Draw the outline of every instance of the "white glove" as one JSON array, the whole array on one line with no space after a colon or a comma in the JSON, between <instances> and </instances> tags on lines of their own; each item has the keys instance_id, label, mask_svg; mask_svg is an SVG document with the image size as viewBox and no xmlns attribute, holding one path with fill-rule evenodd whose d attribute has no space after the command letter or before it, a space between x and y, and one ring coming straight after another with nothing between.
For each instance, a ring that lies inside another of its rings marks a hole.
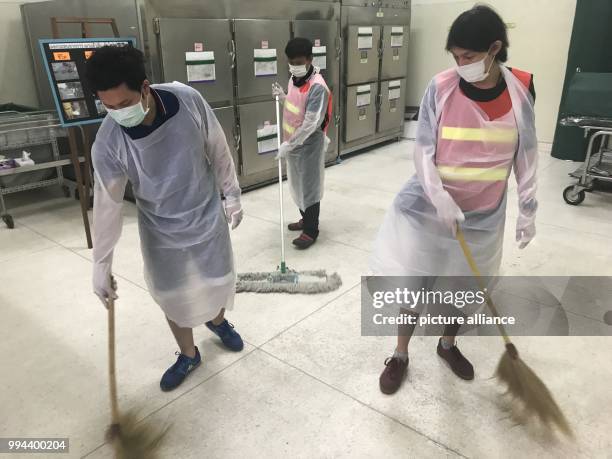
<instances>
[{"instance_id":1,"label":"white glove","mask_svg":"<svg viewBox=\"0 0 612 459\"><path fill-rule=\"evenodd\" d=\"M524 249L531 241L535 237L536 233L536 228L534 223L526 225L527 226L521 227L517 222L516 236L516 240L519 244L519 249Z\"/></svg>"},{"instance_id":2,"label":"white glove","mask_svg":"<svg viewBox=\"0 0 612 459\"><path fill-rule=\"evenodd\" d=\"M276 156L275 157L276 161L281 159L286 158L291 150L291 148L288 143L289 142L283 142L280 147Z\"/></svg>"},{"instance_id":3,"label":"white glove","mask_svg":"<svg viewBox=\"0 0 612 459\"><path fill-rule=\"evenodd\" d=\"M463 213L452 198L440 206L436 208L438 217L449 230L454 237L456 237L457 231L457 225L465 221L465 217Z\"/></svg>"},{"instance_id":4,"label":"white glove","mask_svg":"<svg viewBox=\"0 0 612 459\"><path fill-rule=\"evenodd\" d=\"M225 216L227 221L231 226L233 231L241 222L243 218L243 211L241 205L240 198L230 196L226 196L224 203Z\"/></svg>"},{"instance_id":5,"label":"white glove","mask_svg":"<svg viewBox=\"0 0 612 459\"><path fill-rule=\"evenodd\" d=\"M279 101L283 104L286 98L286 95L283 88L282 87L278 82L276 82L272 84L272 95L275 97L279 96Z\"/></svg>"},{"instance_id":6,"label":"white glove","mask_svg":"<svg viewBox=\"0 0 612 459\"><path fill-rule=\"evenodd\" d=\"M94 293L98 296L105 308L108 308L108 302L109 298L117 299L118 297L116 293L117 288L117 284L111 273L111 267L109 263L98 263L94 264L93 279L93 285Z\"/></svg>"}]
</instances>

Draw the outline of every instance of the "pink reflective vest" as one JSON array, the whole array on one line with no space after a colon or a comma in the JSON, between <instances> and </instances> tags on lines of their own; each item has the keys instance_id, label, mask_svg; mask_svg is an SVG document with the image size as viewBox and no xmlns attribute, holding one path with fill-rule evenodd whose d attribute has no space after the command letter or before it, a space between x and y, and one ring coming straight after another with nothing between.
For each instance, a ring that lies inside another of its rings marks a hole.
<instances>
[{"instance_id":1,"label":"pink reflective vest","mask_svg":"<svg viewBox=\"0 0 612 459\"><path fill-rule=\"evenodd\" d=\"M322 127L326 134L331 119L332 111L332 98L328 87L324 79L319 73L314 73L307 83L300 87L295 86L292 79L289 80L288 93L284 104L283 119L283 125L284 141L290 140L294 133L302 124L305 118L307 99L312 85L319 84L323 86L328 93L327 116L326 124Z\"/></svg>"},{"instance_id":2,"label":"pink reflective vest","mask_svg":"<svg viewBox=\"0 0 612 459\"><path fill-rule=\"evenodd\" d=\"M495 209L504 195L506 185L512 166L518 143L518 133L513 111L494 121L490 121L485 113L475 102L471 100L457 87L449 97L446 107L440 120L436 153L436 166L441 177L444 187L463 211L483 211Z\"/></svg>"},{"instance_id":3,"label":"pink reflective vest","mask_svg":"<svg viewBox=\"0 0 612 459\"><path fill-rule=\"evenodd\" d=\"M444 187L463 211L485 211L495 209L504 195L508 178L513 164L518 145L518 129L513 109L498 119L491 120L480 105L468 98L457 85L448 97L441 115L438 131L438 139L435 160ZM514 69L511 72L528 88L532 77L529 73Z\"/></svg>"}]
</instances>

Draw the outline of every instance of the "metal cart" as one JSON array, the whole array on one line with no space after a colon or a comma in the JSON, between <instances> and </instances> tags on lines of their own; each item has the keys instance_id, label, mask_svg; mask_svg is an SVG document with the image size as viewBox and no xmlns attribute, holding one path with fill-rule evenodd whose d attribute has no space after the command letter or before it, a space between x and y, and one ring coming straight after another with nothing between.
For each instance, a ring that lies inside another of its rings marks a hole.
<instances>
[{"instance_id":1,"label":"metal cart","mask_svg":"<svg viewBox=\"0 0 612 459\"><path fill-rule=\"evenodd\" d=\"M31 166L23 166L10 169L0 170L0 216L8 228L14 228L14 222L12 217L8 212L4 200L4 195L49 186L58 185L62 187L66 196L70 196L75 187L74 182L65 179L61 167L73 164L69 155L61 156L58 144L58 138L67 136L67 132L60 124L56 113L52 111L22 113L14 112L0 112L0 154L9 158L20 157L21 150L46 145L51 147L51 160ZM30 176L37 176L32 172L39 172L48 169L55 169L56 177L29 180L12 186L4 184L11 176L29 173ZM79 158L80 162L84 162L84 158Z\"/></svg>"},{"instance_id":2,"label":"metal cart","mask_svg":"<svg viewBox=\"0 0 612 459\"><path fill-rule=\"evenodd\" d=\"M572 205L580 205L585 199L586 195L586 191L592 191L598 181L605 182L612 182L612 149L609 148L612 141L612 119L605 118L583 117L567 117L561 120L561 125L568 126L579 127L585 130L585 138L594 130L588 144L585 161L582 166L568 175L577 179L578 182L565 188L563 192L563 197L566 203ZM594 151L597 139L601 140L597 153L592 152Z\"/></svg>"}]
</instances>

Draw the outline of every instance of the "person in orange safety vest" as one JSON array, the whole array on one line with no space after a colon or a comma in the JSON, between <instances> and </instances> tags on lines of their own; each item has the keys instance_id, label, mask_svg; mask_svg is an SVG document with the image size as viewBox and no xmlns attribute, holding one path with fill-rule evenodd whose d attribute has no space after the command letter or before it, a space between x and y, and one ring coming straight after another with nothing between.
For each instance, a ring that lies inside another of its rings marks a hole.
<instances>
[{"instance_id":1,"label":"person in orange safety vest","mask_svg":"<svg viewBox=\"0 0 612 459\"><path fill-rule=\"evenodd\" d=\"M285 51L288 58L291 75L286 95L279 83L273 84L273 95L278 96L284 106L282 127L283 135L283 142L277 156L278 160L285 158L287 165L287 174L293 200L298 207L302 217L298 222L289 224L288 228L292 231L301 231L301 235L292 242L299 249L306 249L314 244L319 234L319 224L320 204L324 190L324 178L325 154L330 143L327 132L332 112L332 95L318 68L313 65L313 46L309 39L295 38L288 42Z\"/></svg>"}]
</instances>

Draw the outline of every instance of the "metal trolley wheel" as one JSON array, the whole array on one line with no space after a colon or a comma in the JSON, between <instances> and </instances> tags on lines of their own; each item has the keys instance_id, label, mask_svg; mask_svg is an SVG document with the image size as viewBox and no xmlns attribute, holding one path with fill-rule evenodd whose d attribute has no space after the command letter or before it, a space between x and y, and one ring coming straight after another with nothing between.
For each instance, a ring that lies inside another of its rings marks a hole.
<instances>
[{"instance_id":1,"label":"metal trolley wheel","mask_svg":"<svg viewBox=\"0 0 612 459\"><path fill-rule=\"evenodd\" d=\"M575 190L576 186L572 185L566 188L563 192L563 197L566 203L570 205L576 206L581 204L585 200L586 194L584 188L576 192Z\"/></svg>"},{"instance_id":2,"label":"metal trolley wheel","mask_svg":"<svg viewBox=\"0 0 612 459\"><path fill-rule=\"evenodd\" d=\"M11 215L7 214L3 214L1 218L9 229L14 229L14 221Z\"/></svg>"}]
</instances>

